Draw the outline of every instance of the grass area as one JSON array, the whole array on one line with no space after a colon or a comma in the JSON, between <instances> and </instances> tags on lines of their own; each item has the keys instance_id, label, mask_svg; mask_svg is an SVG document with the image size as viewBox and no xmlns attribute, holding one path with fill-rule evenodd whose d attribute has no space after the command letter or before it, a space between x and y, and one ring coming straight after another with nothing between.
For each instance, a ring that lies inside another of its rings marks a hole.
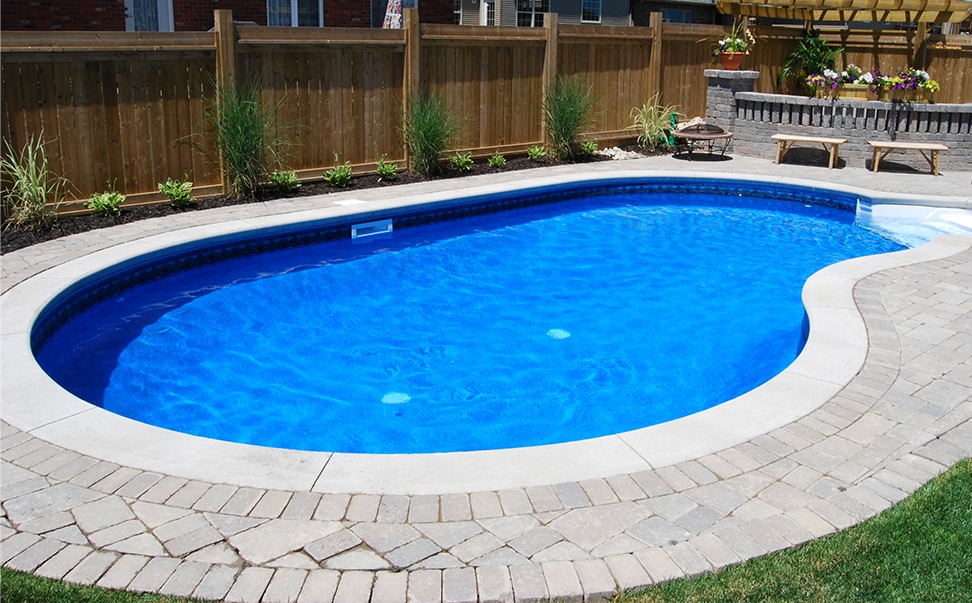
<instances>
[{"instance_id":1,"label":"grass area","mask_svg":"<svg viewBox=\"0 0 972 603\"><path fill-rule=\"evenodd\" d=\"M670 601L751 601L928 602L972 601L972 459L965 459L890 510L858 526L789 551L768 555L714 574L669 582L648 589L625 592L612 599L614 603L652 603ZM0 597L3 603L187 603L191 600L75 586L4 569L0 575Z\"/></svg>"},{"instance_id":2,"label":"grass area","mask_svg":"<svg viewBox=\"0 0 972 603\"><path fill-rule=\"evenodd\" d=\"M198 600L193 599L165 597L155 594L145 594L75 585L22 573L4 568L0 572L0 602L5 603L191 603Z\"/></svg>"},{"instance_id":3,"label":"grass area","mask_svg":"<svg viewBox=\"0 0 972 603\"><path fill-rule=\"evenodd\" d=\"M623 593L614 599L614 603L654 603L674 601L749 601L930 602L972 601L972 459L965 459L900 503L873 519L837 534L811 542L799 548L761 557L717 573L668 582L651 588Z\"/></svg>"}]
</instances>

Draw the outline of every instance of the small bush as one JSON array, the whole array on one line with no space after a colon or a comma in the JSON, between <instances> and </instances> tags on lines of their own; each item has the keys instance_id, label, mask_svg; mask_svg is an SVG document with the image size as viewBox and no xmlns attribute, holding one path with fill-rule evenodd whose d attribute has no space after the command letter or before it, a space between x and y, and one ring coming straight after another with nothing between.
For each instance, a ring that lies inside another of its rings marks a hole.
<instances>
[{"instance_id":1,"label":"small bush","mask_svg":"<svg viewBox=\"0 0 972 603\"><path fill-rule=\"evenodd\" d=\"M461 172L466 171L470 171L474 163L471 153L461 153L457 152L449 160L452 168Z\"/></svg>"},{"instance_id":2,"label":"small bush","mask_svg":"<svg viewBox=\"0 0 972 603\"><path fill-rule=\"evenodd\" d=\"M43 140L43 132L35 139L32 135L19 154L7 142L7 153L0 160L0 171L4 176L3 208L7 218L7 225L28 229L47 227L56 217L56 209L63 196L64 180L53 176L49 171ZM52 201L53 207L47 207L48 200Z\"/></svg>"},{"instance_id":3,"label":"small bush","mask_svg":"<svg viewBox=\"0 0 972 603\"><path fill-rule=\"evenodd\" d=\"M323 176L326 181L333 186L341 188L347 187L350 183L352 178L352 169L348 161L343 165L337 165L325 172ZM338 155L335 155L335 162L339 161Z\"/></svg>"},{"instance_id":4,"label":"small bush","mask_svg":"<svg viewBox=\"0 0 972 603\"><path fill-rule=\"evenodd\" d=\"M301 185L298 181L297 176L295 171L282 171L276 170L268 174L268 179L279 191L290 192L300 188Z\"/></svg>"},{"instance_id":5,"label":"small bush","mask_svg":"<svg viewBox=\"0 0 972 603\"><path fill-rule=\"evenodd\" d=\"M545 148L541 146L533 146L527 149L527 153L530 160L535 161L540 161L547 156L547 152Z\"/></svg>"},{"instance_id":6,"label":"small bush","mask_svg":"<svg viewBox=\"0 0 972 603\"><path fill-rule=\"evenodd\" d=\"M546 126L553 144L553 154L559 158L572 157L574 145L581 130L591 122L593 108L595 103L590 86L586 86L577 79L558 78L555 85L544 100L543 111Z\"/></svg>"},{"instance_id":7,"label":"small bush","mask_svg":"<svg viewBox=\"0 0 972 603\"><path fill-rule=\"evenodd\" d=\"M659 146L674 147L674 140L669 132L675 119L681 115L675 105L662 106L659 101L659 94L656 94L640 108L631 109L634 122L632 127L638 131L638 143L642 148L653 149Z\"/></svg>"},{"instance_id":8,"label":"small bush","mask_svg":"<svg viewBox=\"0 0 972 603\"><path fill-rule=\"evenodd\" d=\"M599 147L597 141L586 141L581 143L580 144L580 148L583 153L587 156L591 156L598 151Z\"/></svg>"},{"instance_id":9,"label":"small bush","mask_svg":"<svg viewBox=\"0 0 972 603\"><path fill-rule=\"evenodd\" d=\"M193 200L191 192L193 183L189 181L182 181L170 178L164 183L159 183L159 192L167 196L170 200L170 204L175 208L185 207L192 204Z\"/></svg>"},{"instance_id":10,"label":"small bush","mask_svg":"<svg viewBox=\"0 0 972 603\"><path fill-rule=\"evenodd\" d=\"M86 207L101 216L116 216L121 214L120 206L126 197L115 190L111 186L111 190L105 192L93 194Z\"/></svg>"},{"instance_id":11,"label":"small bush","mask_svg":"<svg viewBox=\"0 0 972 603\"><path fill-rule=\"evenodd\" d=\"M397 179L397 166L394 162L390 163L384 162L385 155L382 155L379 159L377 163L376 169L379 181L389 181Z\"/></svg>"},{"instance_id":12,"label":"small bush","mask_svg":"<svg viewBox=\"0 0 972 603\"><path fill-rule=\"evenodd\" d=\"M488 158L488 162L490 166L495 167L500 167L506 164L506 157L499 153L500 152L496 152Z\"/></svg>"},{"instance_id":13,"label":"small bush","mask_svg":"<svg viewBox=\"0 0 972 603\"><path fill-rule=\"evenodd\" d=\"M441 171L440 157L458 130L458 121L447 109L443 100L435 96L422 94L416 97L411 103L404 126L404 134L409 150L413 169L427 176Z\"/></svg>"}]
</instances>

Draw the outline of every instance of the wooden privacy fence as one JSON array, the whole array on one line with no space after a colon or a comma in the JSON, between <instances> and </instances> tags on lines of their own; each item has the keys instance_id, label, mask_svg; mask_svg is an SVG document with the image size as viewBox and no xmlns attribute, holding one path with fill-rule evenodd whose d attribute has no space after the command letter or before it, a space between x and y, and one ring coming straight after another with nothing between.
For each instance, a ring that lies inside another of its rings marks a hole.
<instances>
[{"instance_id":1,"label":"wooden privacy fence","mask_svg":"<svg viewBox=\"0 0 972 603\"><path fill-rule=\"evenodd\" d=\"M167 33L5 32L0 42L3 141L18 150L31 137L44 133L51 171L69 180L74 196L81 200L110 186L129 196L128 204L163 200L156 185L170 177L192 179L197 197L224 191L206 115L220 81L257 84L264 105L273 109L276 126L295 142L285 168L296 170L302 179L319 179L325 168L348 161L358 173L371 171L379 158L401 163L408 160L401 127L409 98L423 90L441 96L459 119L462 131L453 146L476 155L522 152L545 139L540 101L559 76L576 77L592 85L598 102L594 122L583 137L609 143L633 139L630 113L658 91L664 104L675 104L688 117L705 114L706 77L712 42L725 34L721 26L663 24L656 12L649 27L613 27L560 24L552 13L543 29L419 24L417 12L406 10L404 30L233 26L230 11L217 11L215 33ZM942 84L939 101L967 103L972 96L972 44L955 36L931 37L916 46L913 34L895 32L861 33L825 34L847 49L845 61L889 72L914 64L926 67ZM755 29L759 42L743 68L761 70L760 91L768 91L780 66L801 35L798 30L760 27Z\"/></svg>"}]
</instances>

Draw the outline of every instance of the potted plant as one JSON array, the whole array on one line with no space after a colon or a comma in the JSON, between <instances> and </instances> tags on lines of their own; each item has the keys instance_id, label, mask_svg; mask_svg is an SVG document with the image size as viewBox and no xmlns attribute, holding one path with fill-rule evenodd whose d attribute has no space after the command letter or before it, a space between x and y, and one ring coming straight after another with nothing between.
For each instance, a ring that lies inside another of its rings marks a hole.
<instances>
[{"instance_id":1,"label":"potted plant","mask_svg":"<svg viewBox=\"0 0 972 603\"><path fill-rule=\"evenodd\" d=\"M820 73L813 73L807 76L806 81L807 86L814 91L817 98L836 98L841 81L841 74L832 69L827 68Z\"/></svg>"},{"instance_id":2,"label":"potted plant","mask_svg":"<svg viewBox=\"0 0 972 603\"><path fill-rule=\"evenodd\" d=\"M734 21L728 36L718 41L712 52L713 61L718 58L725 70L738 70L742 60L743 55L748 54L750 49L755 43L755 38L742 21Z\"/></svg>"},{"instance_id":3,"label":"potted plant","mask_svg":"<svg viewBox=\"0 0 972 603\"><path fill-rule=\"evenodd\" d=\"M831 48L825 40L821 38L816 30L807 29L797 46L786 59L777 76L777 87L784 88L791 82L799 82L808 86L811 96L816 92L816 86L808 84L808 77L814 74L821 74L828 69L833 70L837 56L844 52L842 48Z\"/></svg>"},{"instance_id":4,"label":"potted plant","mask_svg":"<svg viewBox=\"0 0 972 603\"><path fill-rule=\"evenodd\" d=\"M880 75L874 79L874 84L879 90L879 100L898 102L931 102L934 93L941 89L937 81L933 80L926 71L912 68L892 76L886 76Z\"/></svg>"},{"instance_id":5,"label":"potted plant","mask_svg":"<svg viewBox=\"0 0 972 603\"><path fill-rule=\"evenodd\" d=\"M866 100L870 86L873 80L873 76L870 72L864 73L862 69L853 64L848 64L846 68L841 74L841 78L842 82L839 88L838 96L841 98Z\"/></svg>"}]
</instances>

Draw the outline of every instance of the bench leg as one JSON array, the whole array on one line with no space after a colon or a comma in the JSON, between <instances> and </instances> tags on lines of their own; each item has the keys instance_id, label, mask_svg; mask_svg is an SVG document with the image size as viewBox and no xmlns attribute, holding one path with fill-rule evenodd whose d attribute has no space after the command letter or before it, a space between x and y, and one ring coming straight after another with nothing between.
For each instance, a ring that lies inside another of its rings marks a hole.
<instances>
[{"instance_id":1,"label":"bench leg","mask_svg":"<svg viewBox=\"0 0 972 603\"><path fill-rule=\"evenodd\" d=\"M939 177L939 162L940 152L936 150L932 151L934 175Z\"/></svg>"},{"instance_id":2,"label":"bench leg","mask_svg":"<svg viewBox=\"0 0 972 603\"><path fill-rule=\"evenodd\" d=\"M835 167L837 160L838 149L838 145L834 144L830 144L830 150L829 169L833 169Z\"/></svg>"}]
</instances>

